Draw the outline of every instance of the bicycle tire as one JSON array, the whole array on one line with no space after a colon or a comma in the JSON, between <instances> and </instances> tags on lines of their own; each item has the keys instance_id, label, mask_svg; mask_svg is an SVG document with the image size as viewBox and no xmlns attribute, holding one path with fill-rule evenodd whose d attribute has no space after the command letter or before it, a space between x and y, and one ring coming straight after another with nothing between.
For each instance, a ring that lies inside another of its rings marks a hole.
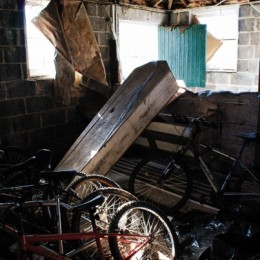
<instances>
[{"instance_id":1,"label":"bicycle tire","mask_svg":"<svg viewBox=\"0 0 260 260\"><path fill-rule=\"evenodd\" d=\"M81 195L79 194L81 197L80 198L82 199L86 197L85 194L87 195L97 189L96 187L98 186L98 188L107 187L116 187L120 188L120 185L116 182L109 178L105 176L96 174L92 174L88 175L82 174L83 175L73 181L67 186L66 190L67 190L71 189L73 193L75 193L80 190L81 190ZM91 187L87 187L87 192L86 189L86 185L91 185L89 184L94 185L94 189L91 189ZM82 194L82 187L84 187L84 194ZM70 196L69 193L68 196Z\"/></svg>"},{"instance_id":2,"label":"bicycle tire","mask_svg":"<svg viewBox=\"0 0 260 260\"><path fill-rule=\"evenodd\" d=\"M260 179L255 175L254 175L257 180L258 181L254 181L252 177L249 174L243 173L241 177L237 180L235 187L235 190L238 192L242 192L251 194L253 192L258 194L258 196L255 196L255 197L251 195L247 196L243 196L243 195L238 197L238 202L242 204L243 205L249 206L252 210L252 212L259 212L260 204L260 196L259 198L260 190Z\"/></svg>"},{"instance_id":3,"label":"bicycle tire","mask_svg":"<svg viewBox=\"0 0 260 260\"><path fill-rule=\"evenodd\" d=\"M116 182L109 178L105 176L96 174L93 174L89 175L85 175L75 180L70 184L66 187L67 192L63 195L62 202L63 202L67 204L73 205L78 203L84 199L90 194L96 190L106 187L113 187L120 188L119 184L116 183ZM71 221L72 217L70 213L63 208L62 207L63 221L63 225L65 229L65 230L70 228L71 226Z\"/></svg>"},{"instance_id":4,"label":"bicycle tire","mask_svg":"<svg viewBox=\"0 0 260 260\"><path fill-rule=\"evenodd\" d=\"M130 202L123 205L119 208L112 221L110 226L109 233L121 233L123 238L122 241L120 236L109 236L109 245L114 259L125 259L130 253L134 249L134 245L139 243L143 244L143 238L138 239L138 235L148 235L152 237L151 242L149 242L139 249L136 254L132 255L131 259L135 260L142 259L174 259L179 253L180 247L177 235L172 225L166 215L160 210L147 202L141 201ZM133 235L128 243L124 242L127 240L127 234L124 238L124 233Z\"/></svg>"},{"instance_id":5,"label":"bicycle tire","mask_svg":"<svg viewBox=\"0 0 260 260\"><path fill-rule=\"evenodd\" d=\"M25 161L29 158L29 154L23 149L19 147L15 146L5 146L7 147L3 147L0 149L4 151L5 164L6 163L13 165L21 163Z\"/></svg>"},{"instance_id":6,"label":"bicycle tire","mask_svg":"<svg viewBox=\"0 0 260 260\"><path fill-rule=\"evenodd\" d=\"M172 169L168 177L168 178L159 183L161 177L163 172L169 163L171 159L164 156L158 155L152 155L140 161L134 169L129 179L128 186L128 190L136 196L141 200L144 200L160 208L168 214L172 214L181 208L187 202L191 195L192 189L193 180L192 175L186 170L175 163L173 171Z\"/></svg>"},{"instance_id":7,"label":"bicycle tire","mask_svg":"<svg viewBox=\"0 0 260 260\"><path fill-rule=\"evenodd\" d=\"M120 188L114 187L109 187L107 188L102 188L93 192L89 196L94 197L101 193L104 196L105 200L102 204L97 207L96 218L96 223L99 229L105 231L109 230L110 223L118 208L125 203L131 201L137 201L138 199L132 194L127 191ZM82 211L74 214L72 222L72 232L87 232L92 231L92 226L90 222L89 213L86 211ZM98 254L96 245L94 239L83 239L76 242L77 247L78 246L86 245L86 250L82 251L81 253L84 259L100 259ZM103 251L106 256L111 255L108 243L106 238L102 242ZM87 201L89 197L86 198Z\"/></svg>"}]
</instances>

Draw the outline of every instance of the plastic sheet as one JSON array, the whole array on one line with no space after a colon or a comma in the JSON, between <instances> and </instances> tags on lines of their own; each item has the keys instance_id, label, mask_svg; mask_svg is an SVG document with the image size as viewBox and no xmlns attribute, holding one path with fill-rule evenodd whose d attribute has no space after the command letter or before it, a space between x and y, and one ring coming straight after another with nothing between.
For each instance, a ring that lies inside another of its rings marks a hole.
<instances>
[{"instance_id":1,"label":"plastic sheet","mask_svg":"<svg viewBox=\"0 0 260 260\"><path fill-rule=\"evenodd\" d=\"M193 211L186 213L180 217L177 223L175 220L173 222L178 233L178 235L182 248L182 259L196 259L204 260L208 259L225 260L249 260L260 259L260 221L259 214L246 209L241 206L236 205L232 209L221 211L216 215L211 215L201 212Z\"/></svg>"}]
</instances>

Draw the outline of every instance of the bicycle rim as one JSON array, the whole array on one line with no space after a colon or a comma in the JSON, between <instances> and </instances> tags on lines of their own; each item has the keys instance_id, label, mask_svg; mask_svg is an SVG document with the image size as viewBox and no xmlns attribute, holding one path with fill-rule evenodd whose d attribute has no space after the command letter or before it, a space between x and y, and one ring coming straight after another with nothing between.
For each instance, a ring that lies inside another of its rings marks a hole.
<instances>
[{"instance_id":1,"label":"bicycle rim","mask_svg":"<svg viewBox=\"0 0 260 260\"><path fill-rule=\"evenodd\" d=\"M156 156L155 158L154 156L147 159L142 160L135 168L130 176L128 185L129 191L138 197L139 199L147 201L151 203L160 208L168 214L171 214L178 210L186 203L190 196L192 187L192 176L186 171L182 168L177 165L175 165L173 169L168 176L164 180L160 181L162 176L163 172L169 163L169 159L163 158Z\"/></svg>"},{"instance_id":2,"label":"bicycle rim","mask_svg":"<svg viewBox=\"0 0 260 260\"><path fill-rule=\"evenodd\" d=\"M115 187L120 188L120 186L115 182L109 178L108 178L104 176L93 174L94 175L89 175L81 177L75 181L70 184L67 188L69 192L65 194L62 200L64 203L68 204L73 205L78 203L84 199L90 194L95 191L101 188L108 187ZM63 224L65 228L67 228L71 226L71 221L72 217L71 213L67 211L64 209L62 209L63 215Z\"/></svg>"},{"instance_id":3,"label":"bicycle rim","mask_svg":"<svg viewBox=\"0 0 260 260\"><path fill-rule=\"evenodd\" d=\"M132 255L131 259L134 260L163 259L167 260L172 259L178 254L179 246L176 234L166 215L165 215L152 205L142 201L130 202L122 206L114 217L110 227L110 233L118 233L118 236L109 236L109 245L114 259L123 259ZM146 235L146 239L141 236ZM147 244L147 238L149 238L149 242Z\"/></svg>"},{"instance_id":4,"label":"bicycle rim","mask_svg":"<svg viewBox=\"0 0 260 260\"><path fill-rule=\"evenodd\" d=\"M90 194L91 197L95 197L96 195L101 194L105 197L105 201L97 207L96 218L96 224L100 230L107 232L112 219L116 212L119 207L125 203L131 201L137 201L136 197L130 193L120 188L115 188L110 187L106 188L102 188ZM85 212L80 212L74 216L73 221L73 229L77 232L87 232L92 231L92 227L90 219L88 212L84 211ZM98 252L94 239L87 239L79 241L79 246L87 245L87 249L82 252L85 258L90 259L99 259ZM103 250L105 256L111 256L107 239L103 239L101 242Z\"/></svg>"},{"instance_id":5,"label":"bicycle rim","mask_svg":"<svg viewBox=\"0 0 260 260\"><path fill-rule=\"evenodd\" d=\"M242 178L238 181L236 187L236 191L243 193L244 195L238 196L238 200L241 204L249 207L254 211L259 213L260 205L260 179L257 179L257 181L253 180L250 175L246 174L244 174Z\"/></svg>"}]
</instances>

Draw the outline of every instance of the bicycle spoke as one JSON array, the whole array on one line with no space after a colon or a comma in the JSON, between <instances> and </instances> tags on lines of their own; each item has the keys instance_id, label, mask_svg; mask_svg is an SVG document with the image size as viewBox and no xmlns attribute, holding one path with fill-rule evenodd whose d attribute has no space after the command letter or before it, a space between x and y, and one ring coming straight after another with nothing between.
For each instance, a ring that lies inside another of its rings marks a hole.
<instances>
[{"instance_id":1,"label":"bicycle spoke","mask_svg":"<svg viewBox=\"0 0 260 260\"><path fill-rule=\"evenodd\" d=\"M167 217L162 217L161 213L153 210L155 209L151 205L144 202L137 202L135 203L127 203L118 211L112 222L111 229L113 229L109 231L118 230L119 234L116 238L109 238L111 249L114 254L120 254L122 258L131 256L131 259L137 260L146 259L172 259L175 254L175 240L172 232L167 223L168 223ZM127 234L131 234L131 238L127 238Z\"/></svg>"}]
</instances>

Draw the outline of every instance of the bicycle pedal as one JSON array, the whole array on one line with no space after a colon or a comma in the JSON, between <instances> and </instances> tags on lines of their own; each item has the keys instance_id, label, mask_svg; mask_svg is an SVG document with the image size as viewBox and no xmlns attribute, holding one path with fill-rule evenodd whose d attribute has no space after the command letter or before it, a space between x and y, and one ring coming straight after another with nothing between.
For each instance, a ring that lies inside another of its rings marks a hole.
<instances>
[{"instance_id":1,"label":"bicycle pedal","mask_svg":"<svg viewBox=\"0 0 260 260\"><path fill-rule=\"evenodd\" d=\"M9 251L13 253L19 253L21 250L19 243L17 243L17 242L13 244L9 247Z\"/></svg>"}]
</instances>

